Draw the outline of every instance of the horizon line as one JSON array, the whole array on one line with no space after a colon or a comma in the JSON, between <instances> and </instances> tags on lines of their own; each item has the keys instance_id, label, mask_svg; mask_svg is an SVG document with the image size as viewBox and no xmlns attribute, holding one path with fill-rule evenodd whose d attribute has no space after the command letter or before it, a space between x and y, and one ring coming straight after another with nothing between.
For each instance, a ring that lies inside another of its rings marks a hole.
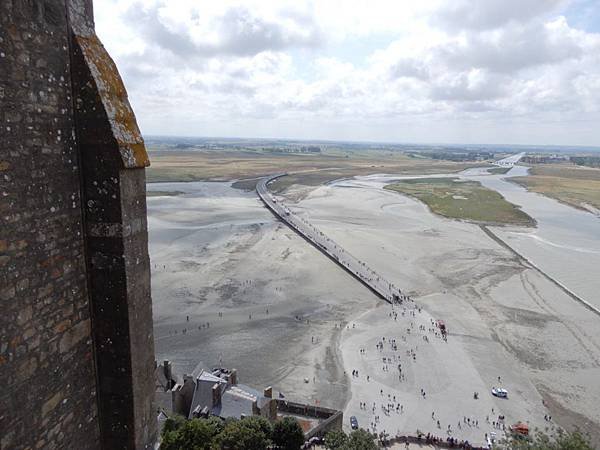
<instances>
[{"instance_id":1,"label":"horizon line","mask_svg":"<svg viewBox=\"0 0 600 450\"><path fill-rule=\"evenodd\" d=\"M511 143L477 143L439 142L407 142L395 141L373 140L353 140L331 139L290 138L272 137L247 137L241 136L237 137L215 136L174 135L163 134L149 134L143 135L144 139L163 138L197 139L210 140L244 140L267 141L286 141L291 142L295 141L311 143L334 143L357 144L403 145L444 146L479 147L535 147L558 148L579 148L600 151L600 146L593 145L571 144L533 144Z\"/></svg>"}]
</instances>

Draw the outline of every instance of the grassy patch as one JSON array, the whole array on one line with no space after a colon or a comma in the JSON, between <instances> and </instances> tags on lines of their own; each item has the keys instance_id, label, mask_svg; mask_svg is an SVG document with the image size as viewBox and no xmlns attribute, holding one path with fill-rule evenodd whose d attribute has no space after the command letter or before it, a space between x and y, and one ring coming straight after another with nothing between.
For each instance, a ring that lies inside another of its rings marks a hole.
<instances>
[{"instance_id":1,"label":"grassy patch","mask_svg":"<svg viewBox=\"0 0 600 450\"><path fill-rule=\"evenodd\" d=\"M562 164L554 165L537 165L532 167L530 176L522 177L512 177L507 179L525 187L531 191L542 194L579 209L590 210L589 206L596 209L600 209L600 169L588 168Z\"/></svg>"},{"instance_id":2,"label":"grassy patch","mask_svg":"<svg viewBox=\"0 0 600 450\"><path fill-rule=\"evenodd\" d=\"M458 219L480 224L504 224L528 226L535 226L535 221L517 206L507 201L498 192L485 188L477 181L457 182L455 178L426 178L424 179L405 180L388 185L384 188L410 196L423 202L436 214L449 218Z\"/></svg>"}]
</instances>

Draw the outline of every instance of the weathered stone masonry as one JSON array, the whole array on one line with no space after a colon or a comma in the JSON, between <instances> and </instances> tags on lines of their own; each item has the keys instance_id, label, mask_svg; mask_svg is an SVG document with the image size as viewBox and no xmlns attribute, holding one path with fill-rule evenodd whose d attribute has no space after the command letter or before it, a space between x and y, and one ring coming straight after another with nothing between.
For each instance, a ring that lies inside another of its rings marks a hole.
<instances>
[{"instance_id":1,"label":"weathered stone masonry","mask_svg":"<svg viewBox=\"0 0 600 450\"><path fill-rule=\"evenodd\" d=\"M91 0L1 0L0 7L0 380L0 449L140 449L152 447L156 434L155 412L152 403L154 361L147 238L144 167L149 165L145 149L117 69L94 33Z\"/></svg>"}]
</instances>

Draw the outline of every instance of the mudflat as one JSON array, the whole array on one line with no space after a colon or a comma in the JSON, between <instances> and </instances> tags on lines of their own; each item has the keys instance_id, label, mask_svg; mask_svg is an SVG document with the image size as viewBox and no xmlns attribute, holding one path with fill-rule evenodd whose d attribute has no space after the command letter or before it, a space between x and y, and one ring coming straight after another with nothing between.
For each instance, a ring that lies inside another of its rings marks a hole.
<instances>
[{"instance_id":1,"label":"mudflat","mask_svg":"<svg viewBox=\"0 0 600 450\"><path fill-rule=\"evenodd\" d=\"M420 431L482 443L486 433L501 432L494 423L502 414L506 425L522 420L542 429L577 424L599 442L600 406L600 328L596 317L473 225L436 216L421 203L383 188L365 177L318 187L293 185L280 197L293 210L409 294L416 300L393 309L276 219L259 202L254 193L231 188L230 183L164 183L148 185L151 190L186 193L176 196L157 196L148 199L156 348L157 358L171 359L180 372L190 372L196 365L237 367L243 382L259 389L270 384L289 399L344 409L346 420L354 414L362 427L395 434ZM437 336L435 321L442 319L450 330L447 342ZM510 391L508 400L491 396L491 387L500 385Z\"/></svg>"},{"instance_id":2,"label":"mudflat","mask_svg":"<svg viewBox=\"0 0 600 450\"><path fill-rule=\"evenodd\" d=\"M342 326L358 310L372 308L378 301L371 293L278 220L265 209L254 194L231 188L230 183L193 182L148 184L148 190L186 192L178 196L148 197L148 207L153 306L155 322L155 347L157 359L170 359L179 373L191 373L197 364L207 368L221 366L237 368L240 381L258 389L270 386L290 399L343 409L348 397L348 386L338 350Z\"/></svg>"},{"instance_id":3,"label":"mudflat","mask_svg":"<svg viewBox=\"0 0 600 450\"><path fill-rule=\"evenodd\" d=\"M392 433L424 431L448 437L448 425L452 436L482 443L485 433L499 432L491 423L504 414L506 424L527 420L532 427L551 430L557 423L568 428L574 424L591 433L598 443L600 424L600 387L596 381L600 375L600 330L597 317L489 238L475 225L441 218L433 214L420 202L382 189L382 184L370 183L367 176L364 180L349 180L316 189L291 208L297 213L303 215L337 243L413 295L420 312L409 305L396 310L397 318L390 317L391 307L384 304L367 312L358 312L344 332L341 345L346 373L358 370L359 376L351 380L351 398L344 414L357 416L362 424ZM431 332L432 321L443 319L450 331L447 343ZM491 396L491 388L500 385L509 390L509 400ZM404 405L404 414L382 410L392 403ZM395 358L400 360L405 378L399 381ZM400 344L395 352L386 344L391 338ZM376 348L378 342L384 342L383 351ZM463 424L465 418L478 425ZM479 399L473 399L474 390L479 393ZM544 420L550 414L552 421Z\"/></svg>"}]
</instances>

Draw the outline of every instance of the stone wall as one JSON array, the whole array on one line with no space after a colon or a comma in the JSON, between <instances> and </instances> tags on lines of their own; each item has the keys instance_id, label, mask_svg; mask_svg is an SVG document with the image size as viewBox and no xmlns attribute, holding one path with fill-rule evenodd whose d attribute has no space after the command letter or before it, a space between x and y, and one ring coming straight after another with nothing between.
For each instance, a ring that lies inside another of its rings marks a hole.
<instances>
[{"instance_id":1,"label":"stone wall","mask_svg":"<svg viewBox=\"0 0 600 450\"><path fill-rule=\"evenodd\" d=\"M154 361L147 238L144 168L148 163L144 145L116 68L94 33L91 0L1 0L0 5L0 375L0 449L42 448L111 449L150 449L156 437L156 418L152 402Z\"/></svg>"},{"instance_id":2,"label":"stone wall","mask_svg":"<svg viewBox=\"0 0 600 450\"><path fill-rule=\"evenodd\" d=\"M284 414L289 413L297 416L313 418L319 420L319 424L305 433L305 438L309 439L316 436L323 437L330 431L342 430L343 422L343 412L329 408L312 405L302 404L280 399L276 399L277 411Z\"/></svg>"}]
</instances>

